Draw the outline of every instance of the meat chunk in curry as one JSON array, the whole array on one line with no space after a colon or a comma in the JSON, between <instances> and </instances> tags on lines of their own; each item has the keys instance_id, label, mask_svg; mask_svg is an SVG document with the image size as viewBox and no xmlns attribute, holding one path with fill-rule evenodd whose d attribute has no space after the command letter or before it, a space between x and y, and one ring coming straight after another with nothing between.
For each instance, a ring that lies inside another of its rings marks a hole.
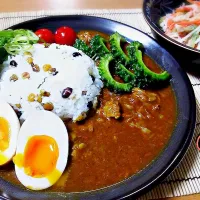
<instances>
[{"instance_id":1,"label":"meat chunk in curry","mask_svg":"<svg viewBox=\"0 0 200 200\"><path fill-rule=\"evenodd\" d=\"M119 119L121 115L119 102L118 101L110 100L109 102L108 100L103 108L103 112L105 117L108 118L112 118Z\"/></svg>"}]
</instances>

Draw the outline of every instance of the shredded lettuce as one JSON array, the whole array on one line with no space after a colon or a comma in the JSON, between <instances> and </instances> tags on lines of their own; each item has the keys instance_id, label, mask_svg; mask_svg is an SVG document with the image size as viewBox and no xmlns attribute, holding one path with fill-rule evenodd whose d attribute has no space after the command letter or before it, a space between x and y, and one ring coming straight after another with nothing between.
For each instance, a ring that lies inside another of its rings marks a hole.
<instances>
[{"instance_id":1,"label":"shredded lettuce","mask_svg":"<svg viewBox=\"0 0 200 200\"><path fill-rule=\"evenodd\" d=\"M29 30L22 29L18 29L16 30L6 30L0 31L0 48L4 48L5 50L3 55L0 50L0 63L1 63L7 59L7 56L4 55L7 51L7 54L16 55L22 52L31 50L33 44L37 43L39 39L39 38L36 34Z\"/></svg>"}]
</instances>

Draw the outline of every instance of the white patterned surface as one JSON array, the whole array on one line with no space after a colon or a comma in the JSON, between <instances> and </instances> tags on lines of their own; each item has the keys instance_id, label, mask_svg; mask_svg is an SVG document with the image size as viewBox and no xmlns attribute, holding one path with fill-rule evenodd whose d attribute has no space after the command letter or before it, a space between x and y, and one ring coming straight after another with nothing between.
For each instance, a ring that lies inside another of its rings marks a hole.
<instances>
[{"instance_id":1,"label":"white patterned surface","mask_svg":"<svg viewBox=\"0 0 200 200\"><path fill-rule=\"evenodd\" d=\"M200 193L200 156L199 152L195 149L195 141L197 137L200 132L200 78L188 74L194 89L196 97L197 107L197 125L192 143L186 155L181 163L172 174L168 177L160 184L151 191L145 195L139 198L140 200L155 199L167 197L179 196L192 194L196 193ZM54 11L25 12L15 13L0 13L0 30L21 22L32 19L40 17L55 15L61 15L68 14L66 15L75 14L81 14L85 15L98 16L118 21L129 25L137 28L147 33L152 36L150 29L143 18L142 13L140 9L127 9L125 10L76 10Z\"/></svg>"}]
</instances>

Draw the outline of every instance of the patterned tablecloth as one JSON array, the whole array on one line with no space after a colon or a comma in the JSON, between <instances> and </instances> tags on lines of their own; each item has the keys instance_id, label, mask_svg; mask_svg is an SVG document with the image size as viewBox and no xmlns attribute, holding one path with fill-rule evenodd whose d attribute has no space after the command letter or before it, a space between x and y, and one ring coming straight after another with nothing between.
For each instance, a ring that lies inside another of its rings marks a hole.
<instances>
[{"instance_id":1,"label":"patterned tablecloth","mask_svg":"<svg viewBox=\"0 0 200 200\"><path fill-rule=\"evenodd\" d=\"M189 77L195 92L197 105L197 123L194 137L190 147L186 155L179 166L175 171L160 184L151 191L143 196L139 198L140 200L153 199L186 195L197 193L200 193L200 153L196 150L195 145L195 141L197 136L200 132L200 83L200 78L193 75L188 74ZM54 11L46 11L30 12L8 13L0 13L0 30L21 22L32 19L46 16L57 15L62 15L81 14L102 17L118 21L129 25L137 28L147 33L152 36L151 30L146 23L143 17L141 9L128 9L124 10L120 9L121 10L76 10Z\"/></svg>"}]
</instances>

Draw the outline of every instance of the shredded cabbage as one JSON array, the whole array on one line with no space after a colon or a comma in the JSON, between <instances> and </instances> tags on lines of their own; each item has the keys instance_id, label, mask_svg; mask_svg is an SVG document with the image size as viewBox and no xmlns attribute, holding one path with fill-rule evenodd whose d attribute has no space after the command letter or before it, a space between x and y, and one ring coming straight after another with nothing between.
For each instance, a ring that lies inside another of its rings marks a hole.
<instances>
[{"instance_id":1,"label":"shredded cabbage","mask_svg":"<svg viewBox=\"0 0 200 200\"><path fill-rule=\"evenodd\" d=\"M8 55L8 54L15 55L19 54L20 52L29 51L32 49L32 45L38 42L39 41L39 37L36 34L29 30L22 29L18 29L16 30L6 30L0 31L0 64L7 59Z\"/></svg>"},{"instance_id":2,"label":"shredded cabbage","mask_svg":"<svg viewBox=\"0 0 200 200\"><path fill-rule=\"evenodd\" d=\"M193 48L200 49L200 2L191 0L188 0L189 3L191 3L190 5L184 4L178 8L173 11L173 13L169 14L168 14L160 19L159 23L165 34L174 39L188 46Z\"/></svg>"},{"instance_id":3,"label":"shredded cabbage","mask_svg":"<svg viewBox=\"0 0 200 200\"><path fill-rule=\"evenodd\" d=\"M31 50L32 46L32 44L37 43L39 39L39 37L33 33L33 32L29 30L20 29L18 30L14 30L13 33L13 38L10 39L4 46L4 47L8 53L12 55L16 55L20 53L22 51L26 51Z\"/></svg>"}]
</instances>

